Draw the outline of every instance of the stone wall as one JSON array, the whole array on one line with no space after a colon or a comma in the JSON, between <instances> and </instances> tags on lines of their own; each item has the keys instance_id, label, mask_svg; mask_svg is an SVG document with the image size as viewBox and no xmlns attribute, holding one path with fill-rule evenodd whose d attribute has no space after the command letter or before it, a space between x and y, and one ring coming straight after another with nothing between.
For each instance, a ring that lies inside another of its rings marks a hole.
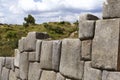
<instances>
[{"instance_id":1,"label":"stone wall","mask_svg":"<svg viewBox=\"0 0 120 80\"><path fill-rule=\"evenodd\" d=\"M27 37L23 37L19 40L18 49L15 49L15 57L0 57L0 80L120 80L120 21L119 17L120 17L116 12L112 14L108 13L108 12L113 12L112 9L114 9L112 2L113 3L115 4L115 2L120 5L120 4L116 2L119 0L107 0L104 4L103 19L99 20L96 16L89 14L85 14L80 16L79 27L79 38L77 39L71 39L67 38L62 40L48 40L49 36L48 35L44 33L32 32L28 33ZM117 5L113 5L116 7L117 9ZM111 10L109 11L109 6Z\"/></svg>"}]
</instances>

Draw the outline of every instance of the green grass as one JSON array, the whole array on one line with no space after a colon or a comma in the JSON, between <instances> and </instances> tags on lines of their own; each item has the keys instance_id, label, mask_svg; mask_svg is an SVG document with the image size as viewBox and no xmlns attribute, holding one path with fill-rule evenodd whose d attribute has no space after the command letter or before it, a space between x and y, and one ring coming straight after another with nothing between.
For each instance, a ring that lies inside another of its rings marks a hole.
<instances>
[{"instance_id":1,"label":"green grass","mask_svg":"<svg viewBox=\"0 0 120 80\"><path fill-rule=\"evenodd\" d=\"M72 25L68 22L50 22L48 23L38 24L34 25L30 25L30 26L26 28L21 25L10 25L4 24L6 25L0 25L0 56L14 56L14 49L18 47L18 41L21 37L25 37L26 36L28 32L34 31L39 32L46 32L50 35L51 39L55 39L53 40L67 38L71 35L70 34L78 30L77 25L77 24ZM77 33L76 35L72 38L77 37Z\"/></svg>"}]
</instances>

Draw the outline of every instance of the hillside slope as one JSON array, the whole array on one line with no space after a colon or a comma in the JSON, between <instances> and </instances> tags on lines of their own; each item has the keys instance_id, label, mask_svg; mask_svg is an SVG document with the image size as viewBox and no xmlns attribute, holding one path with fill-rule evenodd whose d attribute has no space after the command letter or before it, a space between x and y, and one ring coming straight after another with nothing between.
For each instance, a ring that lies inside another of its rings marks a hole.
<instances>
[{"instance_id":1,"label":"hillside slope","mask_svg":"<svg viewBox=\"0 0 120 80\"><path fill-rule=\"evenodd\" d=\"M61 39L69 37L71 33L72 33L78 30L77 25L78 24L72 24L72 25L68 22L51 22L47 23L33 25L30 25L30 26L26 28L21 25L0 25L0 56L11 56L15 55L12 53L14 53L14 49L17 48L18 40L22 37L26 36L28 32L34 31L39 32L46 32L50 35L51 39ZM74 37L73 35L73 38L77 36L76 34Z\"/></svg>"}]
</instances>

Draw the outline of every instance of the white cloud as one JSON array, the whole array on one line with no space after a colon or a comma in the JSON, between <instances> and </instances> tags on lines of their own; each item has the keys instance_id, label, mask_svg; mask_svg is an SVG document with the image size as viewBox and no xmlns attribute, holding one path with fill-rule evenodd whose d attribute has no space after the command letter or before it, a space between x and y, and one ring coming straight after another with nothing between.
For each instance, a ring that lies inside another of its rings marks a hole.
<instances>
[{"instance_id":1,"label":"white cloud","mask_svg":"<svg viewBox=\"0 0 120 80\"><path fill-rule=\"evenodd\" d=\"M14 8L21 9L24 11L41 11L39 12L46 11L57 11L55 10L59 11L57 10L67 9L71 9L86 10L93 10L101 7L103 5L101 5L103 1L104 0L44 0L35 2L34 0L18 0L18 4L16 5L14 5L14 7L12 5L12 8L10 6L10 10L14 12L15 9L13 9Z\"/></svg>"},{"instance_id":2,"label":"white cloud","mask_svg":"<svg viewBox=\"0 0 120 80\"><path fill-rule=\"evenodd\" d=\"M104 0L35 0L37 1L33 0L12 0L10 4L9 0L1 0L0 2L2 2L1 4L5 7L2 10L8 20L6 20L10 23L21 23L23 22L23 18L28 14L32 14L36 18L37 22L53 21L59 21L59 17L60 15L62 19L66 21L72 21L77 19L80 13L85 13L83 12L92 13L98 16L101 16L101 12L102 4ZM1 6L0 8L1 10ZM17 20L14 20L15 19ZM13 20L15 21L12 21Z\"/></svg>"}]
</instances>

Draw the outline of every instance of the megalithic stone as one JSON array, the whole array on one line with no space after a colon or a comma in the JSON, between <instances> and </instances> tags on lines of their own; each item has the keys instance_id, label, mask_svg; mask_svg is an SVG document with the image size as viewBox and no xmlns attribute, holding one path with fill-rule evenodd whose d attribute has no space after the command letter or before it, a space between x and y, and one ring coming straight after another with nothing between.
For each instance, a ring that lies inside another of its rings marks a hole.
<instances>
[{"instance_id":1,"label":"megalithic stone","mask_svg":"<svg viewBox=\"0 0 120 80\"><path fill-rule=\"evenodd\" d=\"M95 27L95 21L91 20L92 21L83 21L79 22L79 36L80 40L84 40L93 39L94 35Z\"/></svg>"},{"instance_id":2,"label":"megalithic stone","mask_svg":"<svg viewBox=\"0 0 120 80\"><path fill-rule=\"evenodd\" d=\"M20 51L17 49L15 49L15 53L14 62L14 66L19 68L20 55Z\"/></svg>"},{"instance_id":3,"label":"megalithic stone","mask_svg":"<svg viewBox=\"0 0 120 80\"><path fill-rule=\"evenodd\" d=\"M120 80L120 72L116 72L108 71L103 71L102 78L102 80Z\"/></svg>"},{"instance_id":4,"label":"megalithic stone","mask_svg":"<svg viewBox=\"0 0 120 80\"><path fill-rule=\"evenodd\" d=\"M52 71L47 71L43 70L41 76L40 80L56 80L56 76L57 76L56 72Z\"/></svg>"},{"instance_id":5,"label":"megalithic stone","mask_svg":"<svg viewBox=\"0 0 120 80\"><path fill-rule=\"evenodd\" d=\"M79 60L82 58L80 57L81 53L80 54L81 50L80 47L81 49L81 41L78 39L64 39L62 42L61 58L60 63L60 73L65 76L69 78L71 78L81 80L83 76L84 61Z\"/></svg>"},{"instance_id":6,"label":"megalithic stone","mask_svg":"<svg viewBox=\"0 0 120 80\"><path fill-rule=\"evenodd\" d=\"M43 69L52 70L52 53L53 49L52 51L53 47L53 41L43 41L42 44L41 54L40 59L40 67Z\"/></svg>"},{"instance_id":7,"label":"megalithic stone","mask_svg":"<svg viewBox=\"0 0 120 80\"><path fill-rule=\"evenodd\" d=\"M96 20L100 19L98 17L91 14L82 14L81 16L80 14L79 21L79 36L80 40L84 40L93 39L94 35L95 27L95 20Z\"/></svg>"},{"instance_id":8,"label":"megalithic stone","mask_svg":"<svg viewBox=\"0 0 120 80\"><path fill-rule=\"evenodd\" d=\"M45 33L33 32L29 32L26 38L25 43L25 51L35 51L36 47L36 43L37 39L45 39L49 38L49 35Z\"/></svg>"},{"instance_id":9,"label":"megalithic stone","mask_svg":"<svg viewBox=\"0 0 120 80\"><path fill-rule=\"evenodd\" d=\"M93 40L92 51L92 67L101 69L114 70L120 70L120 19L109 19L107 20L98 20L96 24L95 36Z\"/></svg>"},{"instance_id":10,"label":"megalithic stone","mask_svg":"<svg viewBox=\"0 0 120 80\"><path fill-rule=\"evenodd\" d=\"M53 41L53 47L52 60L52 66L53 70L58 71L59 71L60 60L61 52L61 45L62 41L58 40L54 40L56 41Z\"/></svg>"},{"instance_id":11,"label":"megalithic stone","mask_svg":"<svg viewBox=\"0 0 120 80\"><path fill-rule=\"evenodd\" d=\"M20 68L19 66L20 72L20 78L23 80L27 80L28 78L28 73L29 65L28 56L28 52L24 52L20 54Z\"/></svg>"},{"instance_id":12,"label":"megalithic stone","mask_svg":"<svg viewBox=\"0 0 120 80\"><path fill-rule=\"evenodd\" d=\"M116 18L120 18L120 0L105 0L103 4L103 18L105 19Z\"/></svg>"},{"instance_id":13,"label":"megalithic stone","mask_svg":"<svg viewBox=\"0 0 120 80\"><path fill-rule=\"evenodd\" d=\"M79 17L79 21L92 20L97 20L100 19L96 16L91 14L81 14Z\"/></svg>"}]
</instances>

